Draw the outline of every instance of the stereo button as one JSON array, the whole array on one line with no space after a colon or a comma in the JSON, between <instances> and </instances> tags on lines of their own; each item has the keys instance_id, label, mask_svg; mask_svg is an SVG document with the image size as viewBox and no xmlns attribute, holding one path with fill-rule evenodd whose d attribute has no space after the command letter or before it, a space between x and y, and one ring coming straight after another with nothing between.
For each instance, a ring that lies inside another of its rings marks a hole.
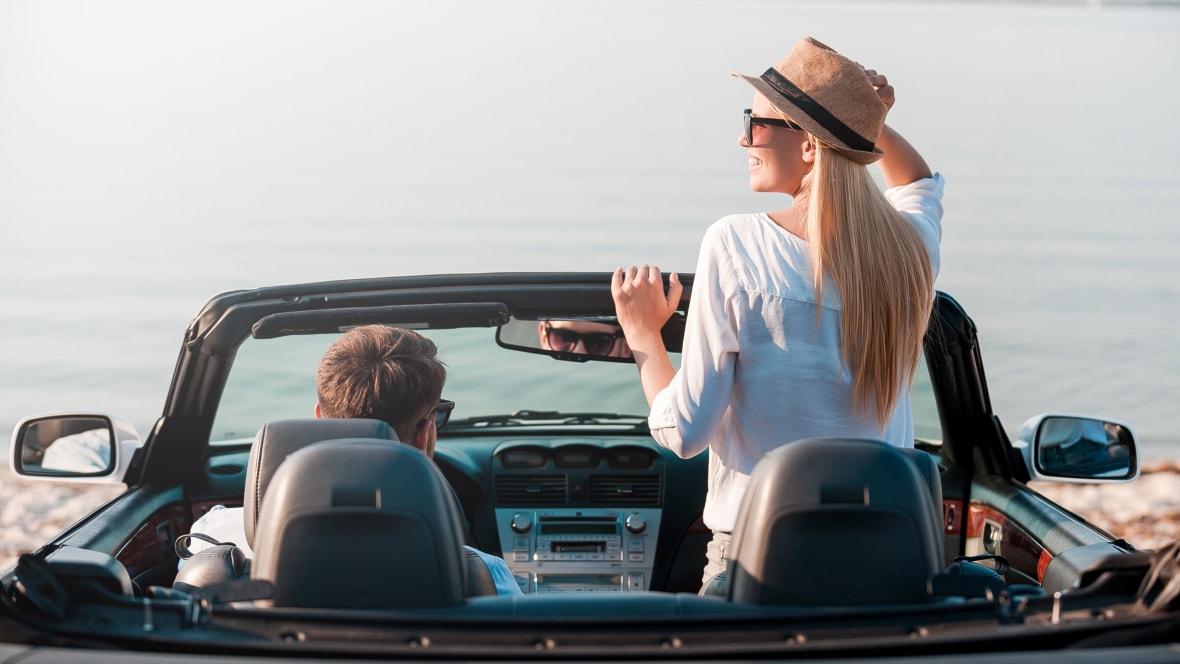
<instances>
[{"instance_id":1,"label":"stereo button","mask_svg":"<svg viewBox=\"0 0 1180 664\"><path fill-rule=\"evenodd\" d=\"M641 573L628 573L626 578L627 590L632 591L640 591L644 590L644 575Z\"/></svg>"}]
</instances>

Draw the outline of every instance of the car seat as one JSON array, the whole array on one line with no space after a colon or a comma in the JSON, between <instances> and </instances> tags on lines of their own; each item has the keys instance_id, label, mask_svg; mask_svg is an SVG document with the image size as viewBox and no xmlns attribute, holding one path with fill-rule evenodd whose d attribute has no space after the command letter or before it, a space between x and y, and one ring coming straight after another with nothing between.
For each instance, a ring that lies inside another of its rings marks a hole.
<instances>
[{"instance_id":1,"label":"car seat","mask_svg":"<svg viewBox=\"0 0 1180 664\"><path fill-rule=\"evenodd\" d=\"M396 431L386 422L374 419L356 418L296 418L269 422L260 429L253 442L248 460L243 501L244 527L247 544L254 548L254 534L263 498L276 471L290 454L313 444L333 439L362 438L393 442L399 441ZM185 555L190 534L179 536L177 543L178 554L187 559L173 581L173 588L192 593L225 582L249 578L251 562L233 543L219 543L189 557ZM496 595L495 584L487 567L476 554L468 552L466 563L468 584L467 596Z\"/></svg>"},{"instance_id":2,"label":"car seat","mask_svg":"<svg viewBox=\"0 0 1180 664\"><path fill-rule=\"evenodd\" d=\"M932 493L941 491L934 459L877 441L852 439L812 438L792 442L767 454L755 467L740 508L730 553L727 596L731 601L758 604L825 606L851 606L921 603L931 600L927 583L944 565L940 514Z\"/></svg>"},{"instance_id":3,"label":"car seat","mask_svg":"<svg viewBox=\"0 0 1180 664\"><path fill-rule=\"evenodd\" d=\"M942 479L938 463L932 455L924 450L913 448L896 448L912 462L920 477L924 482L930 497L932 523L936 524L939 533L941 533L944 524ZM945 555L944 539L940 536L938 540L938 548L941 555ZM939 558L941 564L945 563L945 558Z\"/></svg>"},{"instance_id":4,"label":"car seat","mask_svg":"<svg viewBox=\"0 0 1180 664\"><path fill-rule=\"evenodd\" d=\"M291 454L271 479L252 535L255 554L252 578L272 582L274 607L379 609L444 607L465 603L465 572L462 519L446 480L428 456L415 448L368 439L347 439L318 443Z\"/></svg>"},{"instance_id":5,"label":"car seat","mask_svg":"<svg viewBox=\"0 0 1180 664\"><path fill-rule=\"evenodd\" d=\"M247 469L245 490L243 499L245 535L250 546L254 548L254 535L263 498L274 475L289 455L312 444L334 439L353 438L370 438L388 441L400 441L392 426L383 421L372 419L299 418L269 422L260 429L251 448Z\"/></svg>"}]
</instances>

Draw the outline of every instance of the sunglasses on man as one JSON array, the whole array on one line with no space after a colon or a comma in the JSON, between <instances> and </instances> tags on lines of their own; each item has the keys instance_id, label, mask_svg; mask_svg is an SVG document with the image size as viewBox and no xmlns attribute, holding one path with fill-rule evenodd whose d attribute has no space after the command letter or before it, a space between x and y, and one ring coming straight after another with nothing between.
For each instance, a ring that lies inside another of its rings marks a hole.
<instances>
[{"instance_id":1,"label":"sunglasses on man","mask_svg":"<svg viewBox=\"0 0 1180 664\"><path fill-rule=\"evenodd\" d=\"M447 399L440 399L439 404L433 408L435 428L440 431L448 422L455 407L455 402ZM425 424L429 418L424 418L419 421L419 426Z\"/></svg>"},{"instance_id":2,"label":"sunglasses on man","mask_svg":"<svg viewBox=\"0 0 1180 664\"><path fill-rule=\"evenodd\" d=\"M544 328L550 347L554 350L561 352L574 352L580 341L586 354L601 356L610 355L618 339L623 338L623 334L619 332L577 332L569 329L554 327L547 323Z\"/></svg>"},{"instance_id":3,"label":"sunglasses on man","mask_svg":"<svg viewBox=\"0 0 1180 664\"><path fill-rule=\"evenodd\" d=\"M781 127L793 130L802 131L802 127L795 123L784 119L752 116L752 108L743 110L744 147L756 147L767 144L770 139L766 131L757 131L758 139L755 143L755 137L756 127L769 126Z\"/></svg>"}]
</instances>

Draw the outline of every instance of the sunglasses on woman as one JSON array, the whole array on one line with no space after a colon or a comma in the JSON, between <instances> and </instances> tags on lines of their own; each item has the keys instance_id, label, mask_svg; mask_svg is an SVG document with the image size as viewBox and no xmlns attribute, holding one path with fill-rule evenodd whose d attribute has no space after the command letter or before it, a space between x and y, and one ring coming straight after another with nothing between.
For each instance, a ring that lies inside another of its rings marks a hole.
<instances>
[{"instance_id":1,"label":"sunglasses on woman","mask_svg":"<svg viewBox=\"0 0 1180 664\"><path fill-rule=\"evenodd\" d=\"M752 116L752 109L744 109L743 115L744 137L744 147L755 147L764 145L770 141L766 131L759 131L759 140L755 143L755 128L762 126L770 126L783 127L788 129L802 131L802 127L795 123L784 119Z\"/></svg>"},{"instance_id":2,"label":"sunglasses on woman","mask_svg":"<svg viewBox=\"0 0 1180 664\"><path fill-rule=\"evenodd\" d=\"M435 426L437 430L441 430L448 422L455 407L455 402L441 398L439 404L433 409ZM427 417L419 421L419 427L428 421Z\"/></svg>"},{"instance_id":3,"label":"sunglasses on woman","mask_svg":"<svg viewBox=\"0 0 1180 664\"><path fill-rule=\"evenodd\" d=\"M608 355L613 350L617 340L623 337L622 332L589 332L583 333L564 328L559 328L546 324L544 329L551 348L560 352L574 352L577 345L581 343L587 354L601 356Z\"/></svg>"}]
</instances>

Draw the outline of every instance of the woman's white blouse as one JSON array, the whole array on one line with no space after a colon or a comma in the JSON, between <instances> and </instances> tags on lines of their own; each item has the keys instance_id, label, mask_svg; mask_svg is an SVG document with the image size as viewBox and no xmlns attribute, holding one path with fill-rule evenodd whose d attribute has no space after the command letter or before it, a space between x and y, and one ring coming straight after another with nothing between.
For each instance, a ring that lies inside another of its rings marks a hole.
<instances>
[{"instance_id":1,"label":"woman's white blouse","mask_svg":"<svg viewBox=\"0 0 1180 664\"><path fill-rule=\"evenodd\" d=\"M908 387L884 429L879 428L874 417L858 415L852 404L851 374L840 358L840 298L835 286L825 279L822 305L817 304L807 243L775 224L766 213L729 215L714 223L704 235L695 275L679 372L653 401L649 422L654 439L685 459L710 449L708 489L703 522L713 530L731 531L753 466L766 452L793 440L817 436L843 436L881 439L900 447L913 447L913 422ZM944 178L938 175L885 191L887 199L913 223L929 251L934 273L938 275Z\"/></svg>"}]
</instances>

